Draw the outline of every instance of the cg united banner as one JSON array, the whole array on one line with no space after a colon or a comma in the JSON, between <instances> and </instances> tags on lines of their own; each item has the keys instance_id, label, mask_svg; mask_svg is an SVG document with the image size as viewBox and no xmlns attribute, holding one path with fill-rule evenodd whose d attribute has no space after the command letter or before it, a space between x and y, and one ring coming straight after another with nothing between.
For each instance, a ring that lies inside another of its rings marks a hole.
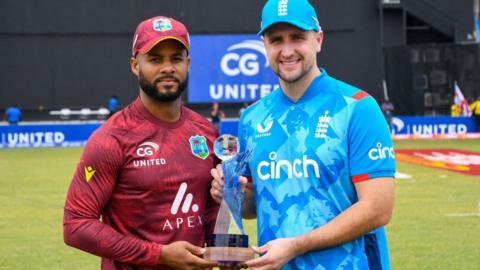
<instances>
[{"instance_id":1,"label":"cg united banner","mask_svg":"<svg viewBox=\"0 0 480 270\"><path fill-rule=\"evenodd\" d=\"M66 124L48 124L8 126L0 126L0 148L26 148L49 147L60 147L83 146L95 129L99 127L101 123L94 123Z\"/></svg>"},{"instance_id":2,"label":"cg united banner","mask_svg":"<svg viewBox=\"0 0 480 270\"><path fill-rule=\"evenodd\" d=\"M263 44L259 37L255 35L195 35L191 37L191 44L190 55L191 59L189 80L188 101L192 103L229 102L248 102L255 101L268 94L278 87L278 80L275 74L271 71Z\"/></svg>"},{"instance_id":3,"label":"cg united banner","mask_svg":"<svg viewBox=\"0 0 480 270\"><path fill-rule=\"evenodd\" d=\"M424 136L427 135L460 135L475 132L475 126L473 118L469 117L430 116L400 116L398 117L394 117L392 122L395 134L399 135L402 134L408 134Z\"/></svg>"}]
</instances>

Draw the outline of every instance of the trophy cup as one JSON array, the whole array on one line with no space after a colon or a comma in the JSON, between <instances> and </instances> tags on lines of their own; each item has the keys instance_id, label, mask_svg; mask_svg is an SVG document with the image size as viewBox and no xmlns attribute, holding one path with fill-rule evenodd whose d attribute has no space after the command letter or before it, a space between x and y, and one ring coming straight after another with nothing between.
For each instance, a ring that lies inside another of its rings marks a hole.
<instances>
[{"instance_id":1,"label":"trophy cup","mask_svg":"<svg viewBox=\"0 0 480 270\"><path fill-rule=\"evenodd\" d=\"M241 153L238 153L239 147L237 138L232 135L225 134L217 138L214 143L214 152L217 157L222 160L222 164L224 185L224 196L220 206L213 234L207 240L207 246L204 258L224 264L238 264L254 258L254 251L249 247L248 240L248 235L245 234L242 222L242 202L243 196L240 185L239 177L244 171L252 151L247 149Z\"/></svg>"}]
</instances>

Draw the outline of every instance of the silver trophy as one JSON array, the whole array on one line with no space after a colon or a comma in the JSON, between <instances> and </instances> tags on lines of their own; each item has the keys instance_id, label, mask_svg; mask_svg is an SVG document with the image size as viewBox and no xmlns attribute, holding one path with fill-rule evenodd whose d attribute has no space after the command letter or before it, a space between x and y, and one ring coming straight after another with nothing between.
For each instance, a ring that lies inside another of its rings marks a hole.
<instances>
[{"instance_id":1,"label":"silver trophy","mask_svg":"<svg viewBox=\"0 0 480 270\"><path fill-rule=\"evenodd\" d=\"M251 154L251 150L245 150L239 154L239 147L238 140L234 135L225 134L217 138L214 143L214 152L217 157L222 160L223 177L224 185L224 196L220 206L213 234L208 237L207 242L207 246L204 258L224 264L238 264L254 258L254 252L249 246L248 241L248 237L245 233L242 221L242 206L243 196L240 185L239 178L244 172Z\"/></svg>"}]
</instances>

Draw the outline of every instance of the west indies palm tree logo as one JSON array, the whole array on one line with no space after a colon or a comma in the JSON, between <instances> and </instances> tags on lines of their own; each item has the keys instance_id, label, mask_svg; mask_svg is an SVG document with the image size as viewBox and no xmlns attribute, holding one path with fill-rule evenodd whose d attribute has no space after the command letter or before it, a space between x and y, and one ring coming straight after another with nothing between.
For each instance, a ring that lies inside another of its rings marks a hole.
<instances>
[{"instance_id":1,"label":"west indies palm tree logo","mask_svg":"<svg viewBox=\"0 0 480 270\"><path fill-rule=\"evenodd\" d=\"M192 153L196 156L202 159L206 159L209 155L209 151L206 138L203 136L198 135L194 136L191 136L189 139L190 144Z\"/></svg>"}]
</instances>

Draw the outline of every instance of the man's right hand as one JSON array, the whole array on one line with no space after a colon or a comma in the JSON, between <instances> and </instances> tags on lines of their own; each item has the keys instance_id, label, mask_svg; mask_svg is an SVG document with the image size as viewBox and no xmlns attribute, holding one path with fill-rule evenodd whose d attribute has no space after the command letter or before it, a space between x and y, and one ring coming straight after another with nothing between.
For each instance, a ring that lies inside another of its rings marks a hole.
<instances>
[{"instance_id":1,"label":"man's right hand","mask_svg":"<svg viewBox=\"0 0 480 270\"><path fill-rule=\"evenodd\" d=\"M222 165L218 164L216 167L211 169L211 174L213 178L211 185L210 193L213 198L216 202L220 204L223 198L223 187L224 189L223 174Z\"/></svg>"},{"instance_id":2,"label":"man's right hand","mask_svg":"<svg viewBox=\"0 0 480 270\"><path fill-rule=\"evenodd\" d=\"M159 264L167 265L175 269L187 270L208 269L218 266L218 263L201 258L205 251L205 249L193 245L188 242L184 241L179 241L163 246L160 256Z\"/></svg>"},{"instance_id":3,"label":"man's right hand","mask_svg":"<svg viewBox=\"0 0 480 270\"><path fill-rule=\"evenodd\" d=\"M220 164L219 163L216 167L211 169L211 174L213 178L211 186L210 193L213 198L216 202L220 204L223 198L224 183L223 178L223 174L222 165ZM239 179L241 192L244 193L248 180L246 177L240 176Z\"/></svg>"}]
</instances>

